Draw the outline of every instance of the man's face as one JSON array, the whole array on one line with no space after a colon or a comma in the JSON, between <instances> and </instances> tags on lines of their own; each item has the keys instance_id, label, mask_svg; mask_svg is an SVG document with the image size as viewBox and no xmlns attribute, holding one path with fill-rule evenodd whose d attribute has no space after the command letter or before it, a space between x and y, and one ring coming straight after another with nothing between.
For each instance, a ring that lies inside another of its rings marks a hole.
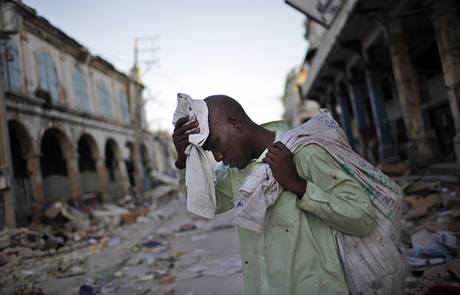
<instances>
[{"instance_id":1,"label":"man's face","mask_svg":"<svg viewBox=\"0 0 460 295\"><path fill-rule=\"evenodd\" d=\"M251 150L248 142L244 138L241 131L236 127L234 123L228 121L227 118L218 118L214 120L210 119L209 125L210 131L208 138L203 146L205 150L211 151L217 163L221 161L225 164L233 168L243 169L248 165L251 159Z\"/></svg>"}]
</instances>

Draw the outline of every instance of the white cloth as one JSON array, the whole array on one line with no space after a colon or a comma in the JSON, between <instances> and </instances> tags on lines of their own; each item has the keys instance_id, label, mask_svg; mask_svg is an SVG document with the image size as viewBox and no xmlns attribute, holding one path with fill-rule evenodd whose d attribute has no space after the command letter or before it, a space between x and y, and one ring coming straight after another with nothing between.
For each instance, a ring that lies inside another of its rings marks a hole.
<instances>
[{"instance_id":1,"label":"white cloth","mask_svg":"<svg viewBox=\"0 0 460 295\"><path fill-rule=\"evenodd\" d=\"M215 182L215 178L212 164L208 159L206 152L202 147L209 134L208 115L208 108L205 101L192 99L188 94L178 93L177 98L178 103L173 118L173 124L176 125L177 120L184 117L189 116L189 122L195 119L198 121L200 132L196 134L190 134L189 139L190 145L186 148L185 152L187 156L186 163L185 182L187 193L187 210L195 214L208 218L214 218L216 207Z\"/></svg>"},{"instance_id":2,"label":"white cloth","mask_svg":"<svg viewBox=\"0 0 460 295\"><path fill-rule=\"evenodd\" d=\"M344 132L326 110L322 110L319 114L300 126L290 130L279 139L294 153L304 146L310 144L317 144L323 148L343 167L347 167L349 173L365 188L376 211L377 220L375 229L367 237L357 237L338 232L337 239L340 256L350 290L352 294L398 294L402 289L402 279L406 273L406 265L399 250L400 244L400 230L402 195L399 186L360 156L354 152L348 143ZM259 169L251 174L240 189L240 197L233 222L242 227L258 232L263 230L267 208L275 203L283 189L274 178L268 165L264 165Z\"/></svg>"}]
</instances>

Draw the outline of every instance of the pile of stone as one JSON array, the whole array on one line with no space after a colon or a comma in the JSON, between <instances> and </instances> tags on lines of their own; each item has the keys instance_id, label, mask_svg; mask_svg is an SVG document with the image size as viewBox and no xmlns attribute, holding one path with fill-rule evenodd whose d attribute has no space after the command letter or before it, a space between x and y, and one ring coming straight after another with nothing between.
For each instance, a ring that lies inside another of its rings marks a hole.
<instances>
[{"instance_id":1,"label":"pile of stone","mask_svg":"<svg viewBox=\"0 0 460 295\"><path fill-rule=\"evenodd\" d=\"M6 228L0 231L0 293L3 294L2 288L7 287L13 282L24 282L24 288L19 291L25 294L31 290L39 294L33 282L45 281L50 278L64 278L76 276L83 274L89 258L93 254L101 252L106 248L115 247L123 242L118 233L127 225L163 218L161 213L153 210L156 206L155 194L150 193L140 200L127 195L119 199L117 204L102 203L101 198L95 194L87 194L75 201L67 203L57 202L40 207L33 205L31 223L27 227L19 228ZM168 184L166 191L171 191ZM156 189L161 189L161 185ZM31 282L29 287L27 282Z\"/></svg>"},{"instance_id":2,"label":"pile of stone","mask_svg":"<svg viewBox=\"0 0 460 295\"><path fill-rule=\"evenodd\" d=\"M402 249L410 271L405 282L405 294L455 294L460 291L460 260L459 256L460 250L460 188L453 185L447 186L441 181L434 178L430 180L415 176L398 179L405 195L405 199L402 223Z\"/></svg>"}]
</instances>

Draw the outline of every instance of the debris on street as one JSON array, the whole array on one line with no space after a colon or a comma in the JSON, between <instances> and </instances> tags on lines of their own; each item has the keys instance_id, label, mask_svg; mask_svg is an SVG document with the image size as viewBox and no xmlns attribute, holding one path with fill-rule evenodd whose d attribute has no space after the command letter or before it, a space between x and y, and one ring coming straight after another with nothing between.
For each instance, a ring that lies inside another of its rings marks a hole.
<instances>
[{"instance_id":1,"label":"debris on street","mask_svg":"<svg viewBox=\"0 0 460 295\"><path fill-rule=\"evenodd\" d=\"M217 249L210 250L192 245L208 244L208 239L217 233L219 235L229 231L235 234L234 229L228 222L215 222L187 215L182 199L175 197L160 204L155 201L145 201L140 204L130 198L124 197L116 204L93 203L84 210L76 204L54 203L40 209L40 218L36 218L33 224L26 228L6 229L0 232L0 294L55 294L60 286L71 287L73 294L119 294L146 294L150 292L161 294L173 294L175 289L190 280L211 277L229 278L233 275L242 275L241 258L237 252L230 257L222 257ZM238 251L236 236L234 248ZM237 277L241 284L243 278Z\"/></svg>"},{"instance_id":2,"label":"debris on street","mask_svg":"<svg viewBox=\"0 0 460 295\"><path fill-rule=\"evenodd\" d=\"M28 227L11 229L7 228L0 232L0 286L8 286L0 291L6 294L47 294L51 289L51 294L62 286L72 286L73 294L146 294L150 292L161 294L170 294L190 291L185 287L191 282L216 278L220 280L239 280L242 289L242 262L239 254L236 235L229 255L223 255L222 241L228 241L228 236L236 234L233 226L228 222L210 221L186 212L184 201L177 192L177 186L172 190L172 184L161 184L140 201L128 195L121 198L115 203L101 203L100 198L87 196L85 202L80 201L67 203L57 202L33 210L37 213ZM403 252L409 269L405 282L405 294L442 294L460 289L460 212L459 189L447 179L403 174L395 177L403 189L405 194L402 227Z\"/></svg>"},{"instance_id":3,"label":"debris on street","mask_svg":"<svg viewBox=\"0 0 460 295\"><path fill-rule=\"evenodd\" d=\"M453 294L453 290L460 290L459 254L460 248L460 189L454 185L455 181L449 182L450 179L440 178L432 176L407 176L397 178L405 194L405 208L402 221L402 242L403 250L410 272L406 278L405 290L406 294Z\"/></svg>"},{"instance_id":4,"label":"debris on street","mask_svg":"<svg viewBox=\"0 0 460 295\"><path fill-rule=\"evenodd\" d=\"M34 218L28 227L18 228L6 228L0 231L0 293L29 294L39 294L39 288L35 288L39 283L52 279L78 278L86 274L90 258L110 248L116 249L128 243L123 236L123 229L139 222L149 223L159 221L164 217L156 207L157 200L151 198L146 200L141 204L128 195L119 200L118 205L109 203L101 204L99 198L87 194L84 200L80 199L69 203L57 202L34 208ZM146 248L153 248L164 244L160 241L148 241L139 246ZM93 294L90 284L80 287L79 294ZM149 259L151 265L154 260Z\"/></svg>"}]
</instances>

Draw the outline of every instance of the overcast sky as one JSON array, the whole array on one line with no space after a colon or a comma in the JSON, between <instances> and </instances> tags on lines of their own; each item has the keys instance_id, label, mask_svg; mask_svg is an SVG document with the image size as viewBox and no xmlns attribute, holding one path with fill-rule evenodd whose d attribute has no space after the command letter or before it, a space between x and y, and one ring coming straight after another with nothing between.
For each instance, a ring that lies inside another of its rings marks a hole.
<instances>
[{"instance_id":1,"label":"overcast sky","mask_svg":"<svg viewBox=\"0 0 460 295\"><path fill-rule=\"evenodd\" d=\"M171 121L176 102L176 92L183 92L200 99L213 94L227 94L238 100L257 123L281 119L283 110L280 98L284 90L285 79L288 72L303 60L307 46L304 36L303 15L280 0L234 0L230 1L212 0L135 0L131 1L111 0L64 0L24 0L26 4L34 8L50 22L87 47L95 54L100 55L115 65L120 70L127 72L134 63L134 37L158 36L154 46L158 47L156 54L157 63L144 75L144 83L147 88L144 96L153 97L146 106L147 118L151 129L172 129ZM150 44L140 44L151 48ZM150 56L142 56L146 60Z\"/></svg>"}]
</instances>

